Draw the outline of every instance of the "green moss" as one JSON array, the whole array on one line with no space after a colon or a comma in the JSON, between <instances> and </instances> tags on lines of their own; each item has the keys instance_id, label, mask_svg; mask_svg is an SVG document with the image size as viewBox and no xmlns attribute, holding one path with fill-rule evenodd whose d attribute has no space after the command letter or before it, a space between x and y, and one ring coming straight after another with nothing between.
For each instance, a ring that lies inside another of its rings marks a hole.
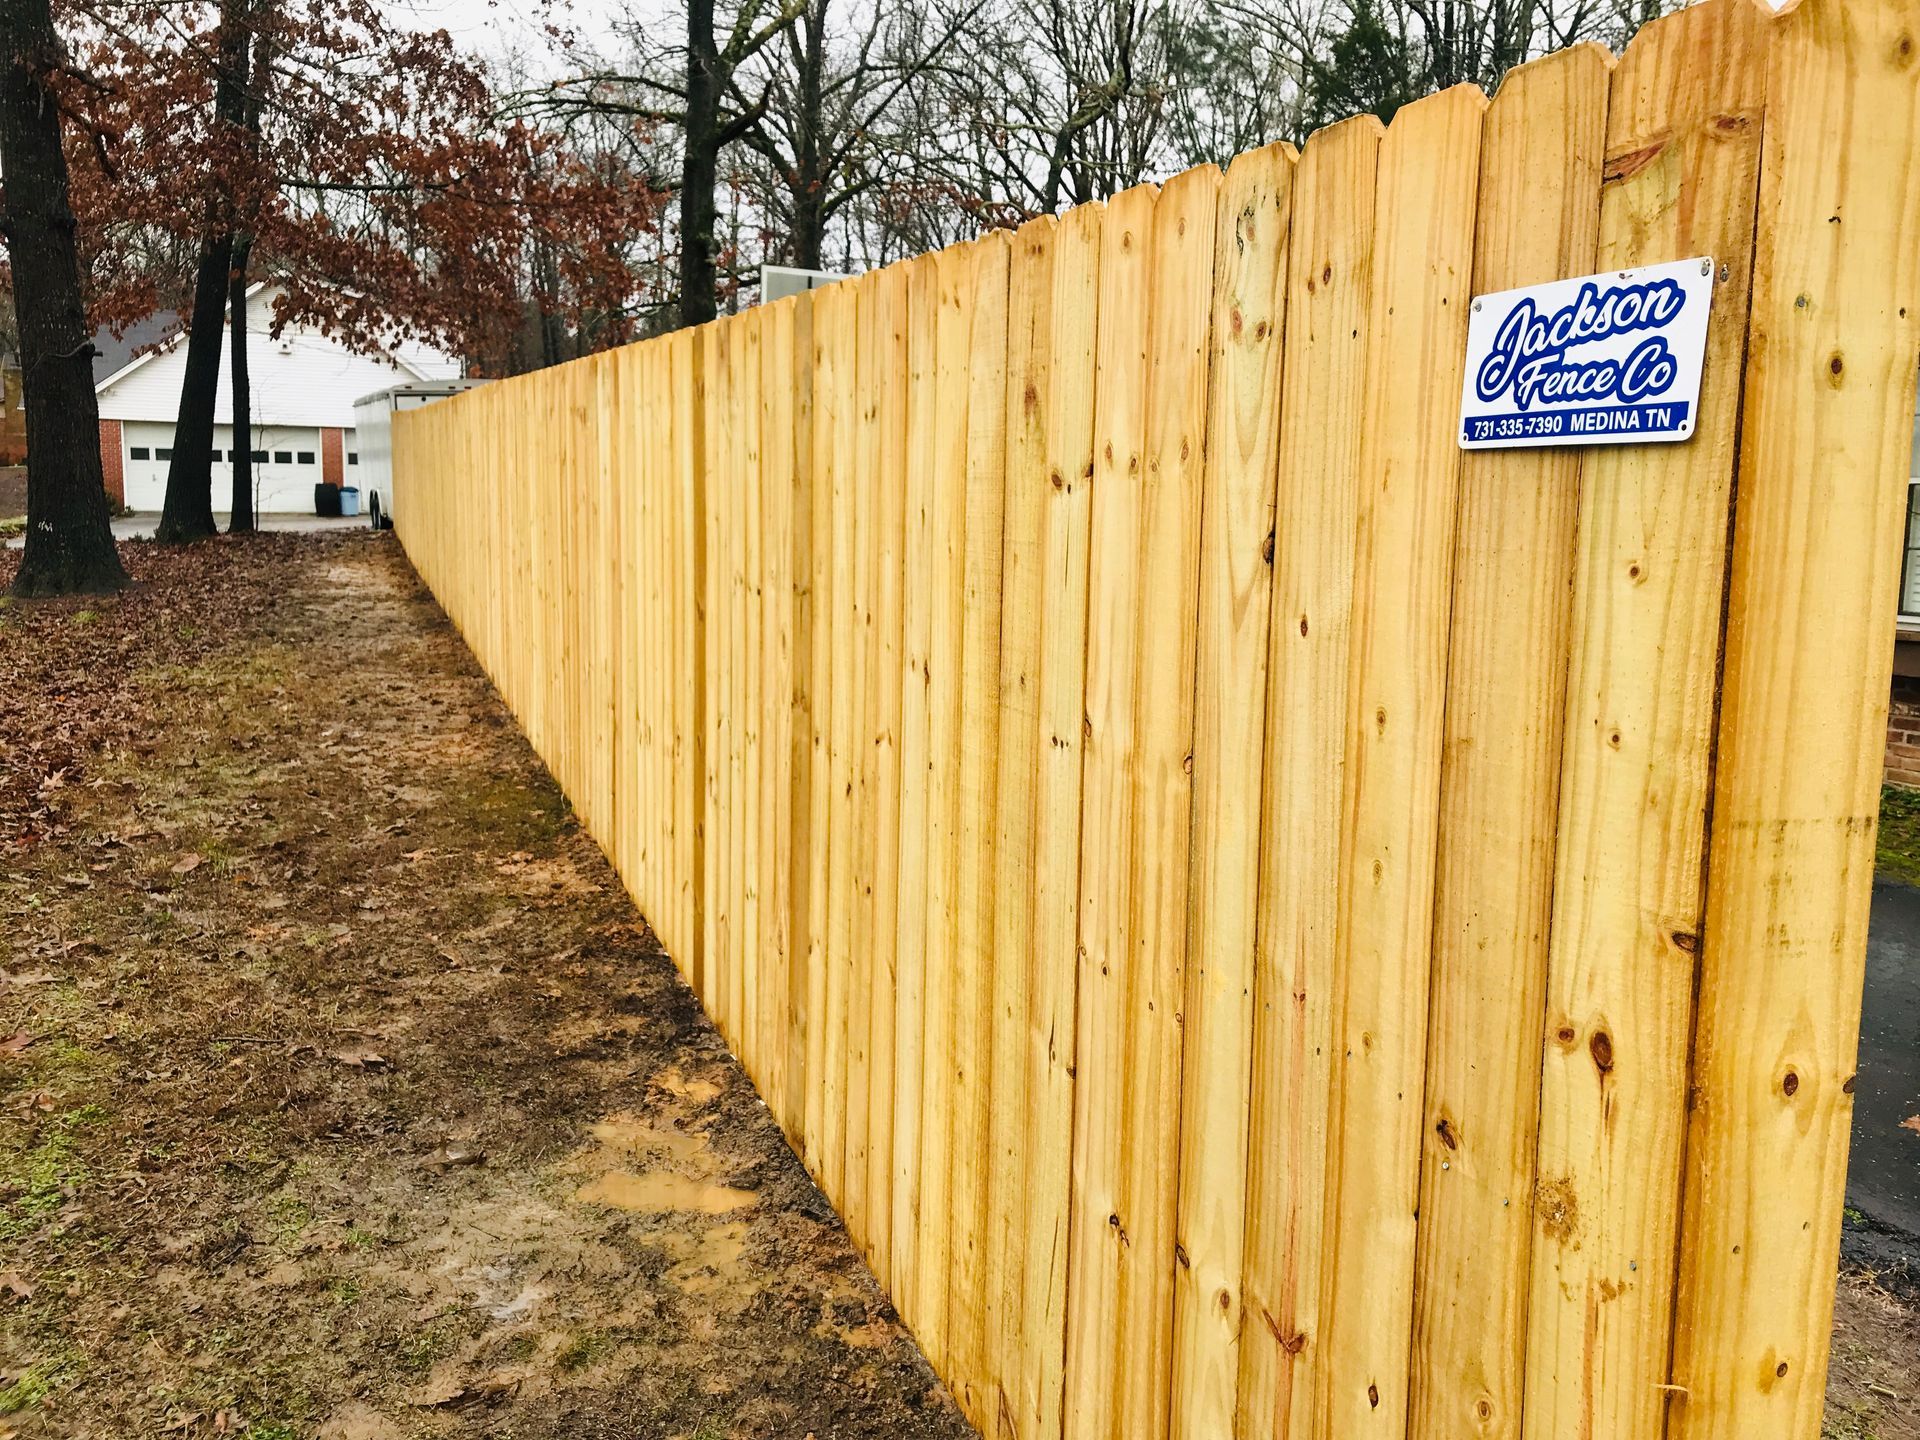
<instances>
[{"instance_id":1,"label":"green moss","mask_svg":"<svg viewBox=\"0 0 1920 1440\"><path fill-rule=\"evenodd\" d=\"M455 1342L454 1330L451 1324L443 1320L430 1323L407 1338L400 1347L397 1357L401 1370L411 1374L422 1374L453 1350Z\"/></svg>"},{"instance_id":2,"label":"green moss","mask_svg":"<svg viewBox=\"0 0 1920 1440\"><path fill-rule=\"evenodd\" d=\"M1893 786L1883 786L1881 800L1876 863L1881 874L1913 884L1920 884L1920 792Z\"/></svg>"},{"instance_id":3,"label":"green moss","mask_svg":"<svg viewBox=\"0 0 1920 1440\"><path fill-rule=\"evenodd\" d=\"M586 1368L608 1352L614 1344L612 1337L603 1332L588 1330L573 1336L558 1353L555 1360L556 1366L564 1372Z\"/></svg>"},{"instance_id":4,"label":"green moss","mask_svg":"<svg viewBox=\"0 0 1920 1440\"><path fill-rule=\"evenodd\" d=\"M19 1413L39 1405L47 1398L70 1388L80 1380L85 1366L77 1355L66 1352L32 1364L9 1384L0 1387L0 1415Z\"/></svg>"},{"instance_id":5,"label":"green moss","mask_svg":"<svg viewBox=\"0 0 1920 1440\"><path fill-rule=\"evenodd\" d=\"M313 1214L311 1207L297 1195L281 1194L269 1202L266 1208L267 1217L277 1233L280 1243L284 1246L291 1246L311 1222Z\"/></svg>"},{"instance_id":6,"label":"green moss","mask_svg":"<svg viewBox=\"0 0 1920 1440\"><path fill-rule=\"evenodd\" d=\"M524 1362L532 1359L537 1351L537 1343L534 1336L528 1334L516 1335L506 1343L503 1353L504 1359L510 1362Z\"/></svg>"},{"instance_id":7,"label":"green moss","mask_svg":"<svg viewBox=\"0 0 1920 1440\"><path fill-rule=\"evenodd\" d=\"M104 1120L107 1112L90 1104L56 1118L46 1125L36 1142L27 1150L0 1158L0 1176L10 1197L0 1212L0 1241L17 1241L37 1231L64 1203L68 1193L82 1190L90 1177L87 1167L77 1152L76 1138L79 1132Z\"/></svg>"},{"instance_id":8,"label":"green moss","mask_svg":"<svg viewBox=\"0 0 1920 1440\"><path fill-rule=\"evenodd\" d=\"M514 849L532 849L552 842L567 830L571 817L566 797L552 781L544 776L530 782L506 774L447 792L435 815L471 836Z\"/></svg>"}]
</instances>

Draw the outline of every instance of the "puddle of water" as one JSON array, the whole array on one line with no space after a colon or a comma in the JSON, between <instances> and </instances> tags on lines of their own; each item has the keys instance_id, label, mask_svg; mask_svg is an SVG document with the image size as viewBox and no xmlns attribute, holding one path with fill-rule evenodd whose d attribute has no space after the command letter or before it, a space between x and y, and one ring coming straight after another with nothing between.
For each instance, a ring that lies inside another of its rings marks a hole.
<instances>
[{"instance_id":1,"label":"puddle of water","mask_svg":"<svg viewBox=\"0 0 1920 1440\"><path fill-rule=\"evenodd\" d=\"M758 1193L704 1181L662 1170L638 1175L610 1170L577 1190L574 1199L629 1210L659 1213L678 1211L719 1215L754 1204Z\"/></svg>"},{"instance_id":2,"label":"puddle of water","mask_svg":"<svg viewBox=\"0 0 1920 1440\"><path fill-rule=\"evenodd\" d=\"M624 1112L614 1114L590 1127L589 1133L604 1146L632 1153L660 1153L670 1160L707 1167L712 1164L705 1134L652 1125L642 1118Z\"/></svg>"},{"instance_id":3,"label":"puddle of water","mask_svg":"<svg viewBox=\"0 0 1920 1440\"><path fill-rule=\"evenodd\" d=\"M664 1090L678 1098L702 1104L717 1098L722 1092L722 1087L718 1082L705 1079L686 1079L677 1066L669 1066L656 1077L655 1082Z\"/></svg>"},{"instance_id":4,"label":"puddle of water","mask_svg":"<svg viewBox=\"0 0 1920 1440\"><path fill-rule=\"evenodd\" d=\"M719 1220L697 1227L669 1230L652 1239L671 1261L663 1277L666 1283L688 1297L696 1298L714 1314L736 1314L746 1309L762 1289L762 1276L746 1262L749 1222L742 1220Z\"/></svg>"}]
</instances>

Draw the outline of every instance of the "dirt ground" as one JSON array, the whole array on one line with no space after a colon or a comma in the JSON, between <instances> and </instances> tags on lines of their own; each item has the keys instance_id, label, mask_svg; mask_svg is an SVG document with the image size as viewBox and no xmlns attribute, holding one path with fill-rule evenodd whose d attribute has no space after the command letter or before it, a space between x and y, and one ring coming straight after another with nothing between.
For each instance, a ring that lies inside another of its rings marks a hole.
<instances>
[{"instance_id":1,"label":"dirt ground","mask_svg":"<svg viewBox=\"0 0 1920 1440\"><path fill-rule=\"evenodd\" d=\"M219 542L183 553L123 546L138 587L123 599L0 608L0 1314L0 1437L246 1434L256 1440L375 1440L452 1435L523 1440L966 1437L966 1428L736 1066L391 539L355 534ZM1920 1440L1920 1322L1909 1291L1852 1271L1842 1283L1826 1433L1835 1440Z\"/></svg>"},{"instance_id":2,"label":"dirt ground","mask_svg":"<svg viewBox=\"0 0 1920 1440\"><path fill-rule=\"evenodd\" d=\"M186 556L124 546L140 586L125 599L0 608L0 1211L0 1437L248 1434L256 1440L392 1440L396 1437L960 1437L970 1433L744 1078L391 539L357 534L215 543Z\"/></svg>"},{"instance_id":3,"label":"dirt ground","mask_svg":"<svg viewBox=\"0 0 1920 1440\"><path fill-rule=\"evenodd\" d=\"M1920 1440L1920 1308L1914 1307L1912 1291L1902 1284L1890 1285L1871 1271L1848 1267L1843 1270L1837 1304L1823 1440Z\"/></svg>"}]
</instances>

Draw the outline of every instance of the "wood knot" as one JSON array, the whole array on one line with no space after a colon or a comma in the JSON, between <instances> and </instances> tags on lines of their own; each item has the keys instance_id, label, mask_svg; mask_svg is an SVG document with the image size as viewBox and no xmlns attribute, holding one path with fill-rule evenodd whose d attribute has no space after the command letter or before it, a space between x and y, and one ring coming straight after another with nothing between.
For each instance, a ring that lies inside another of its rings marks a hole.
<instances>
[{"instance_id":1,"label":"wood knot","mask_svg":"<svg viewBox=\"0 0 1920 1440\"><path fill-rule=\"evenodd\" d=\"M1590 1039L1589 1049L1597 1068L1602 1075L1608 1074L1612 1069L1614 1064L1613 1048L1610 1036L1603 1030L1596 1030Z\"/></svg>"}]
</instances>

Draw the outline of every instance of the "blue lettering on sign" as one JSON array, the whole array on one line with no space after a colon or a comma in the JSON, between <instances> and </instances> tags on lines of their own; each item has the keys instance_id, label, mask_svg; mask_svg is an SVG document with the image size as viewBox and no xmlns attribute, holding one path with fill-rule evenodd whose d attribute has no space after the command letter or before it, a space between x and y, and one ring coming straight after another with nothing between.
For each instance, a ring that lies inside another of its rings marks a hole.
<instances>
[{"instance_id":1,"label":"blue lettering on sign","mask_svg":"<svg viewBox=\"0 0 1920 1440\"><path fill-rule=\"evenodd\" d=\"M1683 310L1687 296L1678 281L1667 278L1602 290L1595 283L1585 283L1573 302L1545 317L1539 314L1531 297L1522 299L1503 321L1474 381L1478 397L1486 403L1511 390L1515 406L1523 413L1537 402L1545 404L1616 399L1629 405L1658 394L1672 384L1678 372L1677 362L1663 337L1653 335L1638 343L1624 359L1568 360L1567 351L1572 347L1670 324Z\"/></svg>"}]
</instances>

